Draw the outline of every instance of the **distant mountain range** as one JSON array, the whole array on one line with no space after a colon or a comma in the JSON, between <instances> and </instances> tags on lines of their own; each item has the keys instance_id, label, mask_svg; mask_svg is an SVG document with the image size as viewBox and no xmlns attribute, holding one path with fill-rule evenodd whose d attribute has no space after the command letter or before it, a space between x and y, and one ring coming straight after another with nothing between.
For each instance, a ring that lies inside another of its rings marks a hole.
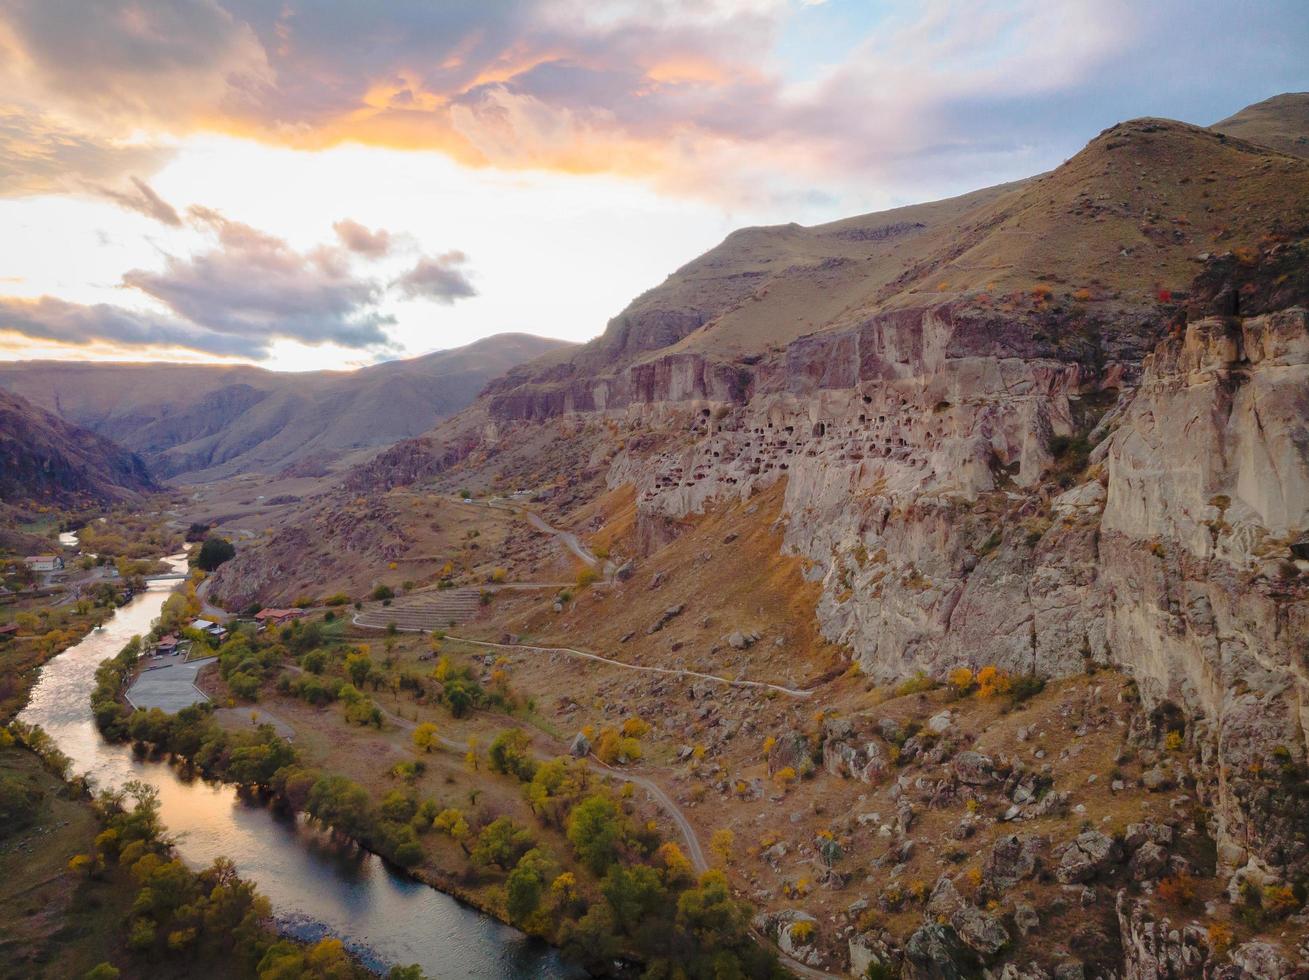
<instances>
[{"instance_id":1,"label":"distant mountain range","mask_svg":"<svg viewBox=\"0 0 1309 980\"><path fill-rule=\"evenodd\" d=\"M384 446L422 432L471 403L488 381L517 365L574 347L564 341L508 332L466 346L346 372L278 373L250 366L187 365L159 363L17 362L0 367L0 386L68 422L102 435L140 456L153 478L199 482L247 472L276 472L295 466L310 474L352 451Z\"/></svg>"}]
</instances>

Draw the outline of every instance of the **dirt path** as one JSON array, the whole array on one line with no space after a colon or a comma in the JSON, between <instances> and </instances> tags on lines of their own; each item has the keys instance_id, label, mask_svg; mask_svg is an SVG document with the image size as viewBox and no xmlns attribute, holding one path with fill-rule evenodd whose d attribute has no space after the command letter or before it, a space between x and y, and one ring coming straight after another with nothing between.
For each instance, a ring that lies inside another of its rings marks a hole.
<instances>
[{"instance_id":1,"label":"dirt path","mask_svg":"<svg viewBox=\"0 0 1309 980\"><path fill-rule=\"evenodd\" d=\"M585 564L594 569L601 569L602 561L582 543L575 533L552 526L536 513L524 507L503 502L494 498L482 501L474 501L472 505L478 505L523 517L536 529L544 533L557 537L569 551ZM464 498L452 498L460 501Z\"/></svg>"},{"instance_id":2,"label":"dirt path","mask_svg":"<svg viewBox=\"0 0 1309 980\"><path fill-rule=\"evenodd\" d=\"M444 638L481 647L511 651L531 651L543 653L557 653L602 663L629 670L692 678L735 687L769 690L797 699L809 699L815 693L811 690L795 689L767 682L728 678L691 670L631 664L586 651L567 647L548 647L525 644L505 644L459 636L446 632ZM351 622L358 627L377 629L386 628L359 622L357 613ZM396 627L401 632L429 632L421 628Z\"/></svg>"}]
</instances>

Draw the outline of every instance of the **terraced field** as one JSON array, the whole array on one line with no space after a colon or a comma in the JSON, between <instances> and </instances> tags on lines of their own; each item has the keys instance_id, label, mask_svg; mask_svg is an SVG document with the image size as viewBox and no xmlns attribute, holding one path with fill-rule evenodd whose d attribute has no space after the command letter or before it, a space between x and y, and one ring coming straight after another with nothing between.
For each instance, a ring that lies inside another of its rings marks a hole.
<instances>
[{"instance_id":1,"label":"terraced field","mask_svg":"<svg viewBox=\"0 0 1309 980\"><path fill-rule=\"evenodd\" d=\"M354 617L357 625L384 628L394 623L398 628L409 630L435 630L457 625L475 617L481 605L480 590L471 588L429 590L397 598L388 606L378 602L368 604Z\"/></svg>"}]
</instances>

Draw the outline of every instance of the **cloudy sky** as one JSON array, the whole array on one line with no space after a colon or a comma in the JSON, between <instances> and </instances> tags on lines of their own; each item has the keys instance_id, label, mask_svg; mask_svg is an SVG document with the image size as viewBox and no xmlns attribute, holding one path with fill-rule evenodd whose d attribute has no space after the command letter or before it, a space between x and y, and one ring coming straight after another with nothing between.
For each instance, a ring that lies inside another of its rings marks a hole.
<instances>
[{"instance_id":1,"label":"cloudy sky","mask_svg":"<svg viewBox=\"0 0 1309 980\"><path fill-rule=\"evenodd\" d=\"M249 359L280 370L343 366L451 347L506 329L587 340L633 297L740 225L820 221L953 194L1055 167L1103 128L1130 116L1161 115L1206 124L1278 92L1309 89L1309 5L1302 0L958 0L113 0L0 0L0 358Z\"/></svg>"}]
</instances>

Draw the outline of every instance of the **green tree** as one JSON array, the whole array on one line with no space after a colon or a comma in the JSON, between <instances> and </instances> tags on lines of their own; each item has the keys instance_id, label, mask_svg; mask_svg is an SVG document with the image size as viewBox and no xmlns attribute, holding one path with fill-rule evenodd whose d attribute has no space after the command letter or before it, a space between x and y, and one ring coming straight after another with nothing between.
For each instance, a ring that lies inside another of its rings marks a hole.
<instances>
[{"instance_id":1,"label":"green tree","mask_svg":"<svg viewBox=\"0 0 1309 980\"><path fill-rule=\"evenodd\" d=\"M521 855L531 847L533 842L529 832L518 827L509 817L500 817L484 828L479 835L471 855L474 862L480 865L495 865L503 869L508 869L514 866Z\"/></svg>"},{"instance_id":2,"label":"green tree","mask_svg":"<svg viewBox=\"0 0 1309 980\"><path fill-rule=\"evenodd\" d=\"M319 777L309 792L306 808L310 815L352 837L362 836L371 828L372 820L369 808L369 797L365 790L344 776L332 775Z\"/></svg>"},{"instance_id":3,"label":"green tree","mask_svg":"<svg viewBox=\"0 0 1309 980\"><path fill-rule=\"evenodd\" d=\"M197 566L207 572L212 572L220 566L235 557L235 547L226 539L215 536L209 536L202 544L197 561Z\"/></svg>"},{"instance_id":4,"label":"green tree","mask_svg":"<svg viewBox=\"0 0 1309 980\"><path fill-rule=\"evenodd\" d=\"M575 807L570 814L567 823L567 836L578 858L597 876L603 875L617 855L618 846L623 836L620 815L615 803L606 796L595 795L587 798Z\"/></svg>"},{"instance_id":5,"label":"green tree","mask_svg":"<svg viewBox=\"0 0 1309 980\"><path fill-rule=\"evenodd\" d=\"M646 920L659 914L668 904L668 895L658 870L646 865L636 865L628 869L619 864L613 864L601 884L601 890L613 911L618 924L628 935L633 935Z\"/></svg>"},{"instance_id":6,"label":"green tree","mask_svg":"<svg viewBox=\"0 0 1309 980\"><path fill-rule=\"evenodd\" d=\"M373 669L373 664L370 657L365 653L352 653L347 656L345 662L345 668L354 685L361 688L368 679Z\"/></svg>"},{"instance_id":7,"label":"green tree","mask_svg":"<svg viewBox=\"0 0 1309 980\"><path fill-rule=\"evenodd\" d=\"M526 733L518 729L508 729L499 733L493 741L488 754L491 767L496 772L516 775L520 780L527 781L532 779L536 772L536 764L529 754L530 741Z\"/></svg>"},{"instance_id":8,"label":"green tree","mask_svg":"<svg viewBox=\"0 0 1309 980\"><path fill-rule=\"evenodd\" d=\"M553 878L554 864L544 852L534 847L521 857L506 881L507 910L512 920L521 925L538 909L548 879Z\"/></svg>"}]
</instances>

